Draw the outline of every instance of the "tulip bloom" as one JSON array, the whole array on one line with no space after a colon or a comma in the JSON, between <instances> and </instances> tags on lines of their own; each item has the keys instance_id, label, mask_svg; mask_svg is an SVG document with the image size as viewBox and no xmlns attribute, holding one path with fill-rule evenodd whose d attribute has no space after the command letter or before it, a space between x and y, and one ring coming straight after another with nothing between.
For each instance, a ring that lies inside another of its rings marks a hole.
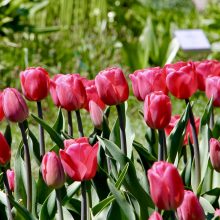
<instances>
[{"instance_id":1,"label":"tulip bloom","mask_svg":"<svg viewBox=\"0 0 220 220\"><path fill-rule=\"evenodd\" d=\"M180 115L174 115L176 116L172 116L170 121L169 125L165 127L165 132L167 136L169 135L178 122L180 118ZM191 143L193 143L192 132L191 125L190 127L190 122L188 121L185 132L184 140L183 141L183 145L187 145L188 143L188 136L190 139ZM197 134L199 133L200 118L196 117L198 118L195 118L195 122Z\"/></svg>"},{"instance_id":2,"label":"tulip bloom","mask_svg":"<svg viewBox=\"0 0 220 220\"><path fill-rule=\"evenodd\" d=\"M42 175L44 180L47 185L54 188L58 188L62 187L65 181L65 176L63 168L61 162L60 158L57 156L55 152L49 152L45 154L42 161Z\"/></svg>"},{"instance_id":3,"label":"tulip bloom","mask_svg":"<svg viewBox=\"0 0 220 220\"><path fill-rule=\"evenodd\" d=\"M172 110L170 98L166 95L161 92L154 92L146 96L144 104L144 117L145 121L149 127L156 129L162 129L166 127L169 123L171 118L171 112Z\"/></svg>"},{"instance_id":4,"label":"tulip bloom","mask_svg":"<svg viewBox=\"0 0 220 220\"><path fill-rule=\"evenodd\" d=\"M149 218L148 220L163 220L161 216L158 212L154 211L156 212L153 212L153 213Z\"/></svg>"},{"instance_id":5,"label":"tulip bloom","mask_svg":"<svg viewBox=\"0 0 220 220\"><path fill-rule=\"evenodd\" d=\"M194 62L195 64L197 76L198 82L198 89L202 91L205 91L206 79L209 76L220 76L220 62L216 60L205 60L198 62Z\"/></svg>"},{"instance_id":6,"label":"tulip bloom","mask_svg":"<svg viewBox=\"0 0 220 220\"><path fill-rule=\"evenodd\" d=\"M170 92L176 97L180 99L187 99L191 97L196 91L198 87L197 78L197 77L194 64L191 62L179 62L175 64L169 64L164 67L167 75L166 80L167 87Z\"/></svg>"},{"instance_id":7,"label":"tulip bloom","mask_svg":"<svg viewBox=\"0 0 220 220\"><path fill-rule=\"evenodd\" d=\"M166 78L165 71L159 67L155 67L153 68L149 68L141 70L137 70L132 74L129 75L130 80L131 78L132 84L133 92L137 99L141 101L144 101L147 94L148 94L155 91L161 91L165 94L169 93L168 92L166 85Z\"/></svg>"},{"instance_id":8,"label":"tulip bloom","mask_svg":"<svg viewBox=\"0 0 220 220\"><path fill-rule=\"evenodd\" d=\"M211 138L209 144L210 142L210 157L211 163L214 169L218 172L220 172L220 143L217 139L213 138Z\"/></svg>"},{"instance_id":9,"label":"tulip bloom","mask_svg":"<svg viewBox=\"0 0 220 220\"><path fill-rule=\"evenodd\" d=\"M177 210L178 219L181 220L205 220L205 215L203 210L198 200L198 199L194 193L190 191L186 190L184 190L184 198L182 203Z\"/></svg>"},{"instance_id":10,"label":"tulip bloom","mask_svg":"<svg viewBox=\"0 0 220 220\"><path fill-rule=\"evenodd\" d=\"M2 98L3 94L0 90L0 121L4 118L4 114L3 107Z\"/></svg>"},{"instance_id":11,"label":"tulip bloom","mask_svg":"<svg viewBox=\"0 0 220 220\"><path fill-rule=\"evenodd\" d=\"M20 73L20 78L22 90L23 93L26 98L31 101L39 101L43 99L47 96L49 91L50 81L49 75L46 71L46 70L40 67L35 67L37 68L30 67L32 68L28 68Z\"/></svg>"},{"instance_id":12,"label":"tulip bloom","mask_svg":"<svg viewBox=\"0 0 220 220\"><path fill-rule=\"evenodd\" d=\"M205 93L206 91L206 96L209 98L213 97L213 104L214 106L218 106L219 108L220 104L220 76L212 76L211 78L211 76L206 79L206 88Z\"/></svg>"},{"instance_id":13,"label":"tulip bloom","mask_svg":"<svg viewBox=\"0 0 220 220\"><path fill-rule=\"evenodd\" d=\"M14 170L12 170L8 169L6 172L8 182L10 190L13 191L14 191L15 185L15 174Z\"/></svg>"},{"instance_id":14,"label":"tulip bloom","mask_svg":"<svg viewBox=\"0 0 220 220\"><path fill-rule=\"evenodd\" d=\"M26 103L24 99L17 89L13 88L6 88L5 90L4 88L2 100L3 110L6 118L11 121L14 122L23 122L28 116L28 108Z\"/></svg>"},{"instance_id":15,"label":"tulip bloom","mask_svg":"<svg viewBox=\"0 0 220 220\"><path fill-rule=\"evenodd\" d=\"M129 91L128 84L122 71L120 68L108 68L98 73L100 74L98 74L95 78L95 83L97 90L99 96L103 102L107 105L117 105L126 101L127 100L129 95Z\"/></svg>"},{"instance_id":16,"label":"tulip bloom","mask_svg":"<svg viewBox=\"0 0 220 220\"><path fill-rule=\"evenodd\" d=\"M95 176L97 169L98 164L97 161L98 143L97 143L93 146L89 145L88 138L82 137L83 138L65 140L64 143L65 148L63 151L61 148L60 153L61 161L63 165L64 170L69 177L76 181L80 181L89 180L93 178Z\"/></svg>"},{"instance_id":17,"label":"tulip bloom","mask_svg":"<svg viewBox=\"0 0 220 220\"><path fill-rule=\"evenodd\" d=\"M184 186L181 178L176 167L172 164L167 162L161 161L154 163L151 169L148 170L148 178L150 185L150 193L154 203L156 204L159 209L170 210L175 210L182 202L184 194Z\"/></svg>"},{"instance_id":18,"label":"tulip bloom","mask_svg":"<svg viewBox=\"0 0 220 220\"><path fill-rule=\"evenodd\" d=\"M57 74L50 82L50 92L53 100L56 106L60 106L68 111L73 111L78 110L84 107L86 103L86 92L79 74L67 74L65 75L61 74Z\"/></svg>"},{"instance_id":19,"label":"tulip bloom","mask_svg":"<svg viewBox=\"0 0 220 220\"><path fill-rule=\"evenodd\" d=\"M5 138L1 132L0 133L0 165L5 165L6 163L10 161L11 155L11 150Z\"/></svg>"}]
</instances>

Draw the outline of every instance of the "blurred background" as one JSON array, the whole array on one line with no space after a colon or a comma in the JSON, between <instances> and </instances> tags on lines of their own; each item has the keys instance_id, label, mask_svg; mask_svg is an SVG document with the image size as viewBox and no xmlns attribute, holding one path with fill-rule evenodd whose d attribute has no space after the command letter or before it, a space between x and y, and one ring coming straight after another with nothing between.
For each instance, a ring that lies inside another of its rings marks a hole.
<instances>
[{"instance_id":1,"label":"blurred background","mask_svg":"<svg viewBox=\"0 0 220 220\"><path fill-rule=\"evenodd\" d=\"M78 72L87 77L92 78L101 70L108 66L117 65L121 66L127 75L136 69L152 66L164 65L167 61L176 60L215 58L216 59L220 58L219 52L220 48L220 0L99 0L0 0L0 90L7 86L13 86L20 87L19 80L13 80L19 77L19 72L27 66L41 66L46 68L51 75L58 73L74 73ZM212 45L212 52L208 54L187 54L180 51L176 54L178 48L176 42L172 40L172 35L173 31L180 28L199 28L203 29Z\"/></svg>"}]
</instances>

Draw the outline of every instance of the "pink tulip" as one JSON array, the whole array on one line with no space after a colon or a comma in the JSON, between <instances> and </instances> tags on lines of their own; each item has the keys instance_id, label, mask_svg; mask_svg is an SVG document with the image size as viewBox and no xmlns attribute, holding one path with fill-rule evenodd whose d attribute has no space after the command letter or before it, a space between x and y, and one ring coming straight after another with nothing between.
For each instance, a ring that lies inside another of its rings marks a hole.
<instances>
[{"instance_id":1,"label":"pink tulip","mask_svg":"<svg viewBox=\"0 0 220 220\"><path fill-rule=\"evenodd\" d=\"M98 73L95 79L95 83L97 90L99 96L103 102L107 105L117 105L124 102L128 99L129 93L129 91L128 84L122 71L120 68L108 68Z\"/></svg>"},{"instance_id":2,"label":"pink tulip","mask_svg":"<svg viewBox=\"0 0 220 220\"><path fill-rule=\"evenodd\" d=\"M147 94L148 94L155 91L161 91L165 94L169 93L168 92L166 85L166 77L165 72L162 68L158 67L153 67L155 68L149 68L141 70L137 70L132 74L129 75L130 80L131 78L132 84L133 92L137 99L141 101L144 101Z\"/></svg>"},{"instance_id":3,"label":"pink tulip","mask_svg":"<svg viewBox=\"0 0 220 220\"><path fill-rule=\"evenodd\" d=\"M37 68L30 67L32 68L28 68L20 73L20 79L23 93L26 98L31 101L39 101L43 99L48 95L50 84L50 80L49 75L46 71L46 70L40 67L35 67Z\"/></svg>"},{"instance_id":4,"label":"pink tulip","mask_svg":"<svg viewBox=\"0 0 220 220\"><path fill-rule=\"evenodd\" d=\"M148 220L163 220L162 217L158 212L154 211L152 215L150 216Z\"/></svg>"},{"instance_id":5,"label":"pink tulip","mask_svg":"<svg viewBox=\"0 0 220 220\"><path fill-rule=\"evenodd\" d=\"M63 168L61 162L60 158L57 156L55 152L49 152L45 154L42 161L42 175L44 180L47 185L53 188L58 188L62 187L65 181L65 176Z\"/></svg>"},{"instance_id":6,"label":"pink tulip","mask_svg":"<svg viewBox=\"0 0 220 220\"><path fill-rule=\"evenodd\" d=\"M214 217L220 217L220 209L216 209L214 215Z\"/></svg>"},{"instance_id":7,"label":"pink tulip","mask_svg":"<svg viewBox=\"0 0 220 220\"><path fill-rule=\"evenodd\" d=\"M24 99L17 89L13 88L5 88L3 92L2 102L4 114L7 119L13 122L23 122L28 116L28 108Z\"/></svg>"},{"instance_id":8,"label":"pink tulip","mask_svg":"<svg viewBox=\"0 0 220 220\"><path fill-rule=\"evenodd\" d=\"M14 170L7 169L9 170L6 171L7 177L7 178L10 190L13 191L14 191L15 185L15 174Z\"/></svg>"},{"instance_id":9,"label":"pink tulip","mask_svg":"<svg viewBox=\"0 0 220 220\"><path fill-rule=\"evenodd\" d=\"M98 143L97 143L93 146L89 145L88 138L82 137L82 138L66 140L64 142L65 149L60 151L61 162L62 162L64 170L68 176L74 180L75 181L81 181L88 180L92 179L95 175L97 170L98 165L97 161Z\"/></svg>"},{"instance_id":10,"label":"pink tulip","mask_svg":"<svg viewBox=\"0 0 220 220\"><path fill-rule=\"evenodd\" d=\"M218 172L220 172L220 143L217 139L213 138L211 138L209 144L210 142L210 157L211 163L214 169Z\"/></svg>"},{"instance_id":11,"label":"pink tulip","mask_svg":"<svg viewBox=\"0 0 220 220\"><path fill-rule=\"evenodd\" d=\"M169 123L171 118L171 114L172 108L170 98L166 95L160 91L158 92L153 92L146 96L144 104L144 117L145 121L149 127L156 129L162 129L166 127Z\"/></svg>"},{"instance_id":12,"label":"pink tulip","mask_svg":"<svg viewBox=\"0 0 220 220\"><path fill-rule=\"evenodd\" d=\"M10 161L11 157L11 151L10 147L7 142L7 141L2 133L0 131L0 165L4 165Z\"/></svg>"},{"instance_id":13,"label":"pink tulip","mask_svg":"<svg viewBox=\"0 0 220 220\"><path fill-rule=\"evenodd\" d=\"M177 210L178 218L180 220L205 220L205 215L203 210L198 200L198 199L194 193L190 191L186 190L184 190L184 198L182 203Z\"/></svg>"},{"instance_id":14,"label":"pink tulip","mask_svg":"<svg viewBox=\"0 0 220 220\"><path fill-rule=\"evenodd\" d=\"M173 210L177 209L177 207L181 205L183 199L184 193L184 186L181 178L176 167L172 164L167 162L161 161L154 163L151 169L148 170L148 178L150 185L150 193L154 203L156 204L159 209L169 210Z\"/></svg>"},{"instance_id":15,"label":"pink tulip","mask_svg":"<svg viewBox=\"0 0 220 220\"><path fill-rule=\"evenodd\" d=\"M72 111L81 109L82 108L86 105L86 92L79 74L65 74L67 75L58 74L51 80L50 85L50 92L53 100L56 106L60 106L68 111Z\"/></svg>"}]
</instances>

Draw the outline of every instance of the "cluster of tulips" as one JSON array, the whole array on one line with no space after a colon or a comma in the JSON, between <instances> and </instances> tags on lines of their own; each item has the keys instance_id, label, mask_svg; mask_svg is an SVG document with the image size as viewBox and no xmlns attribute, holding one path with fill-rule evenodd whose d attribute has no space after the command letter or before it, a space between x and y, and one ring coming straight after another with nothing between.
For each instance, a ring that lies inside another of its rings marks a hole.
<instances>
[{"instance_id":1,"label":"cluster of tulips","mask_svg":"<svg viewBox=\"0 0 220 220\"><path fill-rule=\"evenodd\" d=\"M206 172L210 173L212 180L215 171L220 172L220 143L217 139L220 135L218 131L220 124L215 122L213 108L220 105L220 62L213 60L207 60L198 62L178 62L174 64L168 64L163 67L154 67L136 71L130 75L134 96L140 101L144 102L142 115L148 127L146 138L148 143L147 147L135 141L133 135L127 134L128 128L126 121L126 108L124 103L129 98L129 86L123 71L119 68L108 68L100 72L93 80L89 80L77 74L57 74L51 79L45 69L40 67L27 69L19 74L23 96L18 90L14 88L6 88L0 94L0 120L6 119L10 122L18 123L21 132L22 142L16 155L17 161L21 161L21 168L18 162L14 164L15 171L10 168L11 151L10 147L11 141L10 126L9 122L4 135L0 132L0 162L2 170L2 181L4 188L4 192L0 193L0 201L6 208L7 218L11 220L18 216L24 219L53 219L56 215L60 220L72 217L83 220L94 218L103 212L106 219L111 219L118 211L118 219L147 219L156 220L160 219L203 220L209 215L214 216L220 216L216 199L211 202L203 198L202 203L200 199L206 192L214 190L214 183L206 184ZM43 120L42 101L49 93L59 110L57 120L52 128ZM209 101L202 118L194 118L190 98L197 90L204 91ZM38 116L32 115L33 119L39 124L39 139L32 133L27 121L29 111L23 95L28 100L37 103ZM182 116L178 115L172 116L172 106L168 92L177 98L185 100L186 104L186 109ZM80 109L86 109L89 113L94 126L94 132L89 136L84 135L83 124L80 113ZM108 106L116 106L118 117L111 132L108 122L110 111ZM31 160L34 155L40 168L37 183L35 185ZM55 145L50 151L46 153L44 133L46 129ZM145 184L141 183L136 166L137 162L144 168ZM72 112L75 111L79 138L73 131ZM204 136L203 143L206 147L202 153L198 137L200 130ZM63 111L67 112L68 129L65 128ZM81 198L80 213L77 209L79 200L73 199L73 194L77 198ZM21 193L21 182L24 186L25 194ZM33 186L37 188L37 197L34 193ZM208 204L208 210L203 208L204 203ZM52 205L48 204L53 200L57 203ZM49 207L53 207L51 211L44 211ZM138 154L133 154L133 147ZM220 195L220 188L215 196ZM30 153L30 142L33 148ZM82 190L79 195L79 186ZM106 215L103 210L108 210Z\"/></svg>"}]
</instances>

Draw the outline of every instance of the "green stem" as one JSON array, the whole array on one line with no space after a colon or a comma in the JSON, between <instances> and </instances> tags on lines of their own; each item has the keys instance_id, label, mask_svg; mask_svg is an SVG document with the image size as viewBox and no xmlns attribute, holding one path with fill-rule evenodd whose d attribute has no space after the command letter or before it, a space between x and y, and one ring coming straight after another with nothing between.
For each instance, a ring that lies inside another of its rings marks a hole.
<instances>
[{"instance_id":1,"label":"green stem","mask_svg":"<svg viewBox=\"0 0 220 220\"><path fill-rule=\"evenodd\" d=\"M80 112L80 110L76 110L75 112L76 112L77 123L78 127L79 136L82 137L84 137L84 135L82 123Z\"/></svg>"},{"instance_id":2,"label":"green stem","mask_svg":"<svg viewBox=\"0 0 220 220\"><path fill-rule=\"evenodd\" d=\"M72 118L71 111L67 111L68 126L68 135L72 137L73 135L73 131Z\"/></svg>"},{"instance_id":3,"label":"green stem","mask_svg":"<svg viewBox=\"0 0 220 220\"><path fill-rule=\"evenodd\" d=\"M82 196L81 205L81 220L87 220L87 202L86 187L86 183L87 182L83 181L81 183L81 192Z\"/></svg>"},{"instance_id":4,"label":"green stem","mask_svg":"<svg viewBox=\"0 0 220 220\"><path fill-rule=\"evenodd\" d=\"M126 140L125 125L125 116L122 109L121 105L119 104L120 105L116 105L116 107L118 115L119 121L120 133L121 147L122 151L126 156L127 154L127 144Z\"/></svg>"},{"instance_id":5,"label":"green stem","mask_svg":"<svg viewBox=\"0 0 220 220\"><path fill-rule=\"evenodd\" d=\"M64 220L63 215L62 202L61 198L60 189L56 189L56 198L57 202L58 216L58 220Z\"/></svg>"},{"instance_id":6,"label":"green stem","mask_svg":"<svg viewBox=\"0 0 220 220\"><path fill-rule=\"evenodd\" d=\"M209 126L212 131L214 127L214 109L212 105L212 107L210 117L210 119Z\"/></svg>"},{"instance_id":7,"label":"green stem","mask_svg":"<svg viewBox=\"0 0 220 220\"><path fill-rule=\"evenodd\" d=\"M165 160L165 152L164 139L164 135L163 137L164 130L162 129L158 129L159 137L158 153L158 161L162 161Z\"/></svg>"},{"instance_id":8,"label":"green stem","mask_svg":"<svg viewBox=\"0 0 220 220\"><path fill-rule=\"evenodd\" d=\"M40 148L40 153L41 157L43 157L45 153L45 145L44 134L44 130L43 128L39 123L38 127L39 125L39 132ZM39 100L37 103L38 114L39 118L43 119L43 115L41 103Z\"/></svg>"},{"instance_id":9,"label":"green stem","mask_svg":"<svg viewBox=\"0 0 220 220\"><path fill-rule=\"evenodd\" d=\"M31 167L31 163L29 149L27 139L25 132L25 130L23 122L17 124L19 125L21 132L24 146L25 160L26 177L27 185L27 208L30 213L32 209L32 180Z\"/></svg>"},{"instance_id":10,"label":"green stem","mask_svg":"<svg viewBox=\"0 0 220 220\"><path fill-rule=\"evenodd\" d=\"M10 207L12 207L10 202L9 197L11 194L11 193L8 182L6 171L4 167L2 167L3 175L3 182L5 190L6 196L6 201L8 212L8 218L9 220L13 220L13 218L11 210L12 208Z\"/></svg>"},{"instance_id":11,"label":"green stem","mask_svg":"<svg viewBox=\"0 0 220 220\"><path fill-rule=\"evenodd\" d=\"M194 143L193 146L195 162L195 174L196 172L195 179L196 185L198 188L201 178L201 170L200 159L199 146L198 139L197 135L195 122L194 117L190 103L189 99L185 99L186 104L190 105L189 106L189 115L190 123L192 131L193 143Z\"/></svg>"}]
</instances>

